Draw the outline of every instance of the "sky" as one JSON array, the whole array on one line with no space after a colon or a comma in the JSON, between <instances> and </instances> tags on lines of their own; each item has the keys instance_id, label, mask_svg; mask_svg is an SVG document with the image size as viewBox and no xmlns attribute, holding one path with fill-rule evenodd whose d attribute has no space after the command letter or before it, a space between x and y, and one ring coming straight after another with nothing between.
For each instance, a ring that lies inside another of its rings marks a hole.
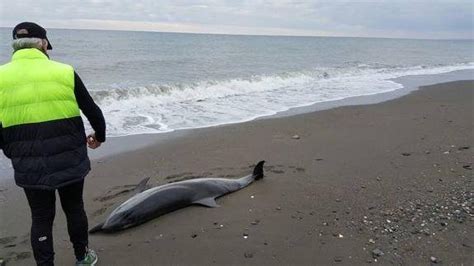
<instances>
[{"instance_id":1,"label":"sky","mask_svg":"<svg viewBox=\"0 0 474 266\"><path fill-rule=\"evenodd\" d=\"M335 0L206 0L33 0L0 0L0 27L12 27L21 21L34 21L47 28L129 30L229 34L275 35L375 37L396 38L445 39L474 39L473 26L474 2L465 0L355 0L351 1Z\"/></svg>"}]
</instances>

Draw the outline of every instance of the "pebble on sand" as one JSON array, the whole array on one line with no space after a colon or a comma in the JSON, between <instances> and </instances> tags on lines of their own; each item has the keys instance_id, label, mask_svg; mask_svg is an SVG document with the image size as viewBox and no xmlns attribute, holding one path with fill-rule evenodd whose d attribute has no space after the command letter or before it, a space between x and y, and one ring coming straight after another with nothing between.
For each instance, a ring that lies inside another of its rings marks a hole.
<instances>
[{"instance_id":1,"label":"pebble on sand","mask_svg":"<svg viewBox=\"0 0 474 266\"><path fill-rule=\"evenodd\" d=\"M377 248L373 250L372 249L372 254L373 258L376 258L384 255L384 253L381 249Z\"/></svg>"},{"instance_id":2,"label":"pebble on sand","mask_svg":"<svg viewBox=\"0 0 474 266\"><path fill-rule=\"evenodd\" d=\"M293 135L292 138L293 139L297 140L301 138L300 137L299 135Z\"/></svg>"},{"instance_id":3,"label":"pebble on sand","mask_svg":"<svg viewBox=\"0 0 474 266\"><path fill-rule=\"evenodd\" d=\"M245 258L253 258L254 254L251 252L245 252L244 255Z\"/></svg>"},{"instance_id":4,"label":"pebble on sand","mask_svg":"<svg viewBox=\"0 0 474 266\"><path fill-rule=\"evenodd\" d=\"M253 225L258 225L260 222L261 221L257 219L252 222L250 223Z\"/></svg>"}]
</instances>

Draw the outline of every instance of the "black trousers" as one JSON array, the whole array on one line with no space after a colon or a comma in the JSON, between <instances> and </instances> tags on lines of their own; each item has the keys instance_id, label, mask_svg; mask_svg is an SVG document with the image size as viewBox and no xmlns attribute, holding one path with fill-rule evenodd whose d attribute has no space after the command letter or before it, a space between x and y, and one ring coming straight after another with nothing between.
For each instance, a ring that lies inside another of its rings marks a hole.
<instances>
[{"instance_id":1,"label":"black trousers","mask_svg":"<svg viewBox=\"0 0 474 266\"><path fill-rule=\"evenodd\" d=\"M54 254L52 230L56 207L55 208L56 196L55 191L35 189L28 189L24 188L31 211L32 222L31 233L31 243L35 260L38 265L54 265ZM58 189L58 192L63 210L67 219L67 226L70 239L73 245L75 255L77 260L84 259L88 243L88 222L83 203L83 190L84 180Z\"/></svg>"}]
</instances>

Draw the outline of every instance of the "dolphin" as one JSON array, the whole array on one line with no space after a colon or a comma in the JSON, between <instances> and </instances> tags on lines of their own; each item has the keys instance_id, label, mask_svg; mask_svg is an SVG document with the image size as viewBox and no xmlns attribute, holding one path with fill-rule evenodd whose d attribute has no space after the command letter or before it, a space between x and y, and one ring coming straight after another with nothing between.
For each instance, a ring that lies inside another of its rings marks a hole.
<instances>
[{"instance_id":1,"label":"dolphin","mask_svg":"<svg viewBox=\"0 0 474 266\"><path fill-rule=\"evenodd\" d=\"M103 223L100 223L88 232L92 234L98 232L110 233L119 231L139 225L160 216L194 204L210 207L218 207L215 199L232 192L242 189L255 181L263 178L263 166L266 161L260 161L255 167L252 174L243 177L238 179L218 178L199 178L172 183L148 189L137 194L132 197L113 210ZM138 186L138 190L145 189L148 178L142 181Z\"/></svg>"}]
</instances>

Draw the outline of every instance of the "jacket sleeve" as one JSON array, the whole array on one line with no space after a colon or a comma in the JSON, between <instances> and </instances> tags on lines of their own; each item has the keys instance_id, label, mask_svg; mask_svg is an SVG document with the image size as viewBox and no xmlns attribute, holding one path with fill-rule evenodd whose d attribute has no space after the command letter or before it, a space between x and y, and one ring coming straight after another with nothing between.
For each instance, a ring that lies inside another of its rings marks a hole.
<instances>
[{"instance_id":1,"label":"jacket sleeve","mask_svg":"<svg viewBox=\"0 0 474 266\"><path fill-rule=\"evenodd\" d=\"M92 127L95 132L97 141L101 142L105 142L106 138L106 125L105 120L103 114L101 110L94 101L90 95L78 74L74 71L74 91L77 103L79 107L90 123Z\"/></svg>"},{"instance_id":2,"label":"jacket sleeve","mask_svg":"<svg viewBox=\"0 0 474 266\"><path fill-rule=\"evenodd\" d=\"M0 125L0 150L3 149L4 144L3 133L3 128L1 122Z\"/></svg>"}]
</instances>

